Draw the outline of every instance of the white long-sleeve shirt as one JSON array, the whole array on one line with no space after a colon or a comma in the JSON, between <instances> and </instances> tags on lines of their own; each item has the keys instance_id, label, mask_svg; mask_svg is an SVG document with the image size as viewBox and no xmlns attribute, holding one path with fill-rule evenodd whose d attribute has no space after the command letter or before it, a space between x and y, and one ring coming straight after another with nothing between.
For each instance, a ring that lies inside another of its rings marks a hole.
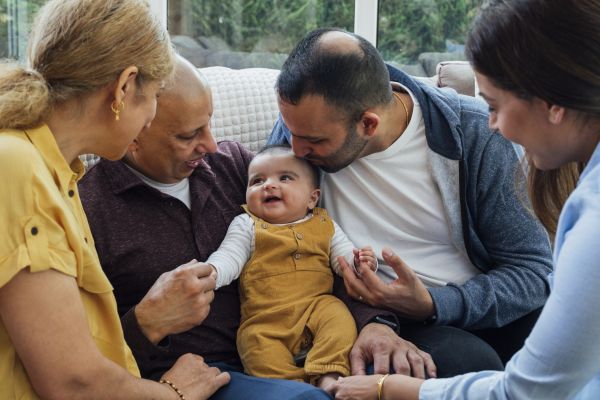
<instances>
[{"instance_id":1,"label":"white long-sleeve shirt","mask_svg":"<svg viewBox=\"0 0 600 400\"><path fill-rule=\"evenodd\" d=\"M255 248L254 229L254 222L248 214L244 213L234 218L229 227L226 235L218 250L211 254L206 262L214 266L218 273L216 285L217 289L230 283L239 277L244 266L251 256ZM353 247L355 247L340 227L333 220L334 228L334 234L331 241L330 248L330 264L333 270L339 275L341 275L341 269L337 257L342 255L350 265L354 265ZM312 218L312 213L310 215L301 220L292 222L289 224L297 224Z\"/></svg>"}]
</instances>

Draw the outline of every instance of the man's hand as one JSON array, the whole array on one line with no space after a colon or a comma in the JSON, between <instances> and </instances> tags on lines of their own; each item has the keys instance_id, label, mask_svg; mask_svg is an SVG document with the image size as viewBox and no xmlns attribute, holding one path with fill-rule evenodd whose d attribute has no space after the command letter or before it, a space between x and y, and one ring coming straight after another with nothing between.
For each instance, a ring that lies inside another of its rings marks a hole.
<instances>
[{"instance_id":1,"label":"man's hand","mask_svg":"<svg viewBox=\"0 0 600 400\"><path fill-rule=\"evenodd\" d=\"M210 265L193 260L170 271L163 273L136 307L135 312L138 323L144 334L155 345L168 335L187 331L203 322L210 310L210 304L214 297L215 280L211 275L213 270Z\"/></svg>"},{"instance_id":2,"label":"man's hand","mask_svg":"<svg viewBox=\"0 0 600 400\"><path fill-rule=\"evenodd\" d=\"M375 374L397 373L424 379L428 377L436 377L436 367L430 355L418 349L414 344L399 337L392 329L385 325L371 322L362 329L350 353L350 359L352 375L365 375L367 365L373 361ZM394 371L389 371L391 366Z\"/></svg>"},{"instance_id":3,"label":"man's hand","mask_svg":"<svg viewBox=\"0 0 600 400\"><path fill-rule=\"evenodd\" d=\"M189 353L180 357L171 369L164 374L161 379L167 380L171 382L189 399L207 399L221 387L230 382L230 375L226 372L222 372L217 368L208 366L200 356Z\"/></svg>"},{"instance_id":4,"label":"man's hand","mask_svg":"<svg viewBox=\"0 0 600 400\"><path fill-rule=\"evenodd\" d=\"M359 299L373 306L389 308L409 318L417 320L424 320L434 314L435 310L431 296L427 289L411 268L406 265L390 248L383 248L382 255L387 264L393 268L398 278L388 284L384 283L371 269L360 266L360 278L356 276L352 269L344 259L339 260L342 269L344 281L348 294L355 299Z\"/></svg>"}]
</instances>

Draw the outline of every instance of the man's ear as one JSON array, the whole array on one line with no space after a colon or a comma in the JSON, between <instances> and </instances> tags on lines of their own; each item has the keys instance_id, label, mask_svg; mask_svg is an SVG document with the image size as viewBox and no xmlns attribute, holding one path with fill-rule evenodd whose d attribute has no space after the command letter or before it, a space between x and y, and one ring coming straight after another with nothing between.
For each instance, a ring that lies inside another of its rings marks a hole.
<instances>
[{"instance_id":1,"label":"man's ear","mask_svg":"<svg viewBox=\"0 0 600 400\"><path fill-rule=\"evenodd\" d=\"M550 123L556 125L560 124L563 120L565 115L565 111L566 111L564 107L556 105L549 105L548 114L549 112L548 120L549 118Z\"/></svg>"},{"instance_id":2,"label":"man's ear","mask_svg":"<svg viewBox=\"0 0 600 400\"><path fill-rule=\"evenodd\" d=\"M138 138L136 138L128 145L127 150L127 152L131 152L132 153L136 151L139 147L139 143Z\"/></svg>"},{"instance_id":3,"label":"man's ear","mask_svg":"<svg viewBox=\"0 0 600 400\"><path fill-rule=\"evenodd\" d=\"M313 210L316 206L320 196L320 189L317 188L313 190L310 195L309 202L308 206L309 210Z\"/></svg>"},{"instance_id":4,"label":"man's ear","mask_svg":"<svg viewBox=\"0 0 600 400\"><path fill-rule=\"evenodd\" d=\"M380 116L374 112L368 110L363 113L359 122L359 128L361 128L364 135L371 137L375 135L375 132L380 122Z\"/></svg>"},{"instance_id":5,"label":"man's ear","mask_svg":"<svg viewBox=\"0 0 600 400\"><path fill-rule=\"evenodd\" d=\"M129 66L122 71L117 80L117 84L115 88L113 94L114 98L111 103L116 106L124 102L125 98L132 98L135 92L136 88L136 84L135 80L139 72L138 68L135 66Z\"/></svg>"}]
</instances>

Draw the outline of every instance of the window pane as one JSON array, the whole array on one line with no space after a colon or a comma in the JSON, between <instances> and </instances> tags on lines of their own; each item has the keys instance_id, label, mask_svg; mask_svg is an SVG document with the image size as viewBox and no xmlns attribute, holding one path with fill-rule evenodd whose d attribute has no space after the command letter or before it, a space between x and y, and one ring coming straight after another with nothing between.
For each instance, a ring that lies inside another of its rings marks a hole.
<instances>
[{"instance_id":1,"label":"window pane","mask_svg":"<svg viewBox=\"0 0 600 400\"><path fill-rule=\"evenodd\" d=\"M0 5L0 57L25 60L27 45L27 38L32 21L36 13L47 0L1 0Z\"/></svg>"},{"instance_id":2,"label":"window pane","mask_svg":"<svg viewBox=\"0 0 600 400\"><path fill-rule=\"evenodd\" d=\"M349 30L353 30L354 8L354 0L170 0L168 4L168 29L179 52L199 67L218 65L234 68L259 67L280 68L291 49L307 32L315 28L335 26Z\"/></svg>"},{"instance_id":3,"label":"window pane","mask_svg":"<svg viewBox=\"0 0 600 400\"><path fill-rule=\"evenodd\" d=\"M431 76L435 74L435 67L439 61L454 60L464 60L464 44L469 27L483 0L379 0L378 47L385 59L401 67L412 75Z\"/></svg>"}]
</instances>

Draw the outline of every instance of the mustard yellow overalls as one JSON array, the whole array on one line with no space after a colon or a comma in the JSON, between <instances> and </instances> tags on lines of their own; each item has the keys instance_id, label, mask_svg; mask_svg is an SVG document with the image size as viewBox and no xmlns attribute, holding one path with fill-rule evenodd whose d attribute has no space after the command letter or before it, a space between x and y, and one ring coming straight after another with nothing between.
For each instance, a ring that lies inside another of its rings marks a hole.
<instances>
[{"instance_id":1,"label":"mustard yellow overalls","mask_svg":"<svg viewBox=\"0 0 600 400\"><path fill-rule=\"evenodd\" d=\"M347 377L350 373L348 354L357 336L355 323L350 313L342 301L332 295L333 275L329 259L331 239L334 233L333 223L325 210L317 207L313 211L313 217L300 223L281 226L270 224L248 212L244 205L245 210L254 219L255 239L255 251L240 274L241 323L237 336L237 345L246 373L254 376L298 380L314 383L323 374L335 372ZM313 346L308 354L303 368L296 367L293 357L311 335L313 339Z\"/></svg>"}]
</instances>

